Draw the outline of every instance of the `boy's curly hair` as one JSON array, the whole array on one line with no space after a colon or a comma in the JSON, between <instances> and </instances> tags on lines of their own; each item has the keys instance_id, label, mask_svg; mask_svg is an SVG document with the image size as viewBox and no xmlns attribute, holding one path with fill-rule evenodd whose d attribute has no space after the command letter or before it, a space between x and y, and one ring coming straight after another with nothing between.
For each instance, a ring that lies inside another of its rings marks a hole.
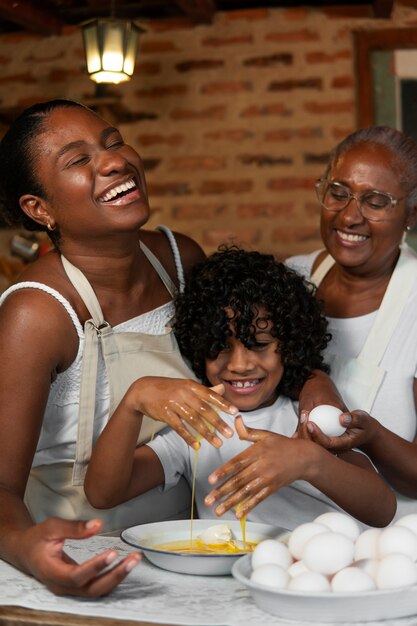
<instances>
[{"instance_id":1,"label":"boy's curly hair","mask_svg":"<svg viewBox=\"0 0 417 626\"><path fill-rule=\"evenodd\" d=\"M230 312L226 315L226 307L233 310L233 324L236 336L249 349L256 341L254 320L261 308L266 310L272 323L272 334L278 339L280 352L284 368L284 374L278 387L279 393L290 395L299 390L315 368L329 372L321 354L331 337L327 332L327 322L315 297L315 288L295 272L270 255L231 246L222 248L192 268L187 278L184 292L177 295L174 329L182 354L187 359L198 378L208 385L205 369L206 359L215 359L226 346L231 333L230 326Z\"/></svg>"}]
</instances>

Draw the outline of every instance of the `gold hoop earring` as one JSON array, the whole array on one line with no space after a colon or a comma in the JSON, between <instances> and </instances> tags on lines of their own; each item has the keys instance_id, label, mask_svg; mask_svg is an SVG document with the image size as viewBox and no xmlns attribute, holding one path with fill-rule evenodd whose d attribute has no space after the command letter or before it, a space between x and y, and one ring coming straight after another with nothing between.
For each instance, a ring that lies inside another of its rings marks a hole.
<instances>
[{"instance_id":1,"label":"gold hoop earring","mask_svg":"<svg viewBox=\"0 0 417 626\"><path fill-rule=\"evenodd\" d=\"M52 226L50 222L48 222L46 226L47 226L48 231L52 232L53 231L55 230L56 226Z\"/></svg>"}]
</instances>

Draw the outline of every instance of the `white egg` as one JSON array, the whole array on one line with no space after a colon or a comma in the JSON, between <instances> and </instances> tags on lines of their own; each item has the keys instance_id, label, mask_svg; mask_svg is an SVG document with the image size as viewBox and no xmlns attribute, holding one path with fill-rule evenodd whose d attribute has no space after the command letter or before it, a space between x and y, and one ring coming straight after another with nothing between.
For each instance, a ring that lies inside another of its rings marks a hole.
<instances>
[{"instance_id":1,"label":"white egg","mask_svg":"<svg viewBox=\"0 0 417 626\"><path fill-rule=\"evenodd\" d=\"M315 518L314 522L327 526L332 531L345 535L353 541L357 539L360 534L360 527L354 519L346 514L339 512L333 511L324 513Z\"/></svg>"},{"instance_id":2,"label":"white egg","mask_svg":"<svg viewBox=\"0 0 417 626\"><path fill-rule=\"evenodd\" d=\"M366 558L355 561L354 566L361 569L367 573L375 582L376 580L377 572L379 565L379 560L375 558Z\"/></svg>"},{"instance_id":3,"label":"white egg","mask_svg":"<svg viewBox=\"0 0 417 626\"><path fill-rule=\"evenodd\" d=\"M339 408L329 405L318 405L310 411L308 419L316 424L325 435L330 436L339 436L345 432L346 428L339 423L339 416L343 413Z\"/></svg>"},{"instance_id":4,"label":"white egg","mask_svg":"<svg viewBox=\"0 0 417 626\"><path fill-rule=\"evenodd\" d=\"M309 571L302 560L298 560L291 564L287 571L288 571L288 573L292 578L299 575L300 574Z\"/></svg>"},{"instance_id":5,"label":"white egg","mask_svg":"<svg viewBox=\"0 0 417 626\"><path fill-rule=\"evenodd\" d=\"M394 553L388 555L381 559L378 568L376 579L377 589L386 589L397 588L406 586L410 586L417 583L417 567L410 557L403 554Z\"/></svg>"},{"instance_id":6,"label":"white egg","mask_svg":"<svg viewBox=\"0 0 417 626\"><path fill-rule=\"evenodd\" d=\"M417 535L410 530L410 529L403 526L391 526L382 530L378 540L377 549L380 558L392 553L398 553L408 555L414 562L417 558Z\"/></svg>"},{"instance_id":7,"label":"white egg","mask_svg":"<svg viewBox=\"0 0 417 626\"><path fill-rule=\"evenodd\" d=\"M325 575L331 575L351 564L353 560L354 550L354 542L344 535L330 531L313 536L305 545L303 553L303 560L307 568L312 571L316 571Z\"/></svg>"},{"instance_id":8,"label":"white egg","mask_svg":"<svg viewBox=\"0 0 417 626\"><path fill-rule=\"evenodd\" d=\"M417 513L415 514L409 514L402 517L395 521L394 526L401 526L406 527L413 531L416 535L417 533Z\"/></svg>"},{"instance_id":9,"label":"white egg","mask_svg":"<svg viewBox=\"0 0 417 626\"><path fill-rule=\"evenodd\" d=\"M306 571L301 573L290 580L288 584L288 589L293 590L311 592L321 592L330 591L330 584L327 578L323 575L317 572Z\"/></svg>"},{"instance_id":10,"label":"white egg","mask_svg":"<svg viewBox=\"0 0 417 626\"><path fill-rule=\"evenodd\" d=\"M276 589L285 589L289 581L289 576L286 570L278 565L271 563L263 565L252 571L250 578L250 581Z\"/></svg>"},{"instance_id":11,"label":"white egg","mask_svg":"<svg viewBox=\"0 0 417 626\"><path fill-rule=\"evenodd\" d=\"M298 525L291 533L288 542L288 547L291 554L295 559L301 559L306 542L312 537L318 534L328 531L328 527L322 524L312 522L309 522Z\"/></svg>"},{"instance_id":12,"label":"white egg","mask_svg":"<svg viewBox=\"0 0 417 626\"><path fill-rule=\"evenodd\" d=\"M357 592L374 590L376 587L375 583L372 577L362 569L351 566L338 571L333 577L331 583L332 592Z\"/></svg>"},{"instance_id":13,"label":"white egg","mask_svg":"<svg viewBox=\"0 0 417 626\"><path fill-rule=\"evenodd\" d=\"M281 542L273 539L266 539L258 544L253 551L251 558L252 569L256 569L266 564L274 564L280 566L286 570L291 564L293 560L287 546Z\"/></svg>"},{"instance_id":14,"label":"white egg","mask_svg":"<svg viewBox=\"0 0 417 626\"><path fill-rule=\"evenodd\" d=\"M355 553L354 557L355 561L363 559L374 559L379 557L378 548L378 542L382 531L378 528L371 528L362 532L357 538L355 544Z\"/></svg>"},{"instance_id":15,"label":"white egg","mask_svg":"<svg viewBox=\"0 0 417 626\"><path fill-rule=\"evenodd\" d=\"M203 530L198 536L198 538L202 543L210 545L221 545L230 542L232 538L231 529L225 524L217 524L209 527Z\"/></svg>"}]
</instances>

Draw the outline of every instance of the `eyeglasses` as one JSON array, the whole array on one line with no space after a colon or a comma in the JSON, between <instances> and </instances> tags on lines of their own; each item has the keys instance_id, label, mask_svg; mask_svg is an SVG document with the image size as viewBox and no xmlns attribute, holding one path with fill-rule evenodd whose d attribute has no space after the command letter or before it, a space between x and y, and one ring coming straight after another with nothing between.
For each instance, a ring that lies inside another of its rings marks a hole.
<instances>
[{"instance_id":1,"label":"eyeglasses","mask_svg":"<svg viewBox=\"0 0 417 626\"><path fill-rule=\"evenodd\" d=\"M353 194L349 187L336 181L330 181L326 179L318 179L315 184L316 192L320 203L325 210L339 212L346 208L353 197L356 201L361 215L366 219L372 221L382 221L390 218L393 210L398 202L401 198L396 198L389 193L376 190L367 190L360 194Z\"/></svg>"}]
</instances>

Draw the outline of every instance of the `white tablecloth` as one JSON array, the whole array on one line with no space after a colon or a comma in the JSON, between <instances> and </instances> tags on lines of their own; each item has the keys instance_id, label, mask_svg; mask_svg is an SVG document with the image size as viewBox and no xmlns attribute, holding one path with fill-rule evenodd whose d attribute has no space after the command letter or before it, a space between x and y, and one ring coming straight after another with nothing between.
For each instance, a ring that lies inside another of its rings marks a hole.
<instances>
[{"instance_id":1,"label":"white tablecloth","mask_svg":"<svg viewBox=\"0 0 417 626\"><path fill-rule=\"evenodd\" d=\"M11 605L39 610L139 621L157 622L187 626L242 626L283 625L313 626L312 622L306 623L283 621L257 608L248 591L231 576L217 577L205 577L181 575L162 570L150 564L144 558L138 567L134 569L120 586L109 596L97 600L77 599L70 597L58 597L49 592L43 585L0 560L0 605ZM107 548L114 547L123 555L132 550L117 538L95 537L85 541L68 541L68 552L80 563ZM376 622L366 622L366 626L417 626L417 615L410 618ZM347 606L346 622L337 626L351 625ZM365 626L365 623L357 624L354 626Z\"/></svg>"}]
</instances>

